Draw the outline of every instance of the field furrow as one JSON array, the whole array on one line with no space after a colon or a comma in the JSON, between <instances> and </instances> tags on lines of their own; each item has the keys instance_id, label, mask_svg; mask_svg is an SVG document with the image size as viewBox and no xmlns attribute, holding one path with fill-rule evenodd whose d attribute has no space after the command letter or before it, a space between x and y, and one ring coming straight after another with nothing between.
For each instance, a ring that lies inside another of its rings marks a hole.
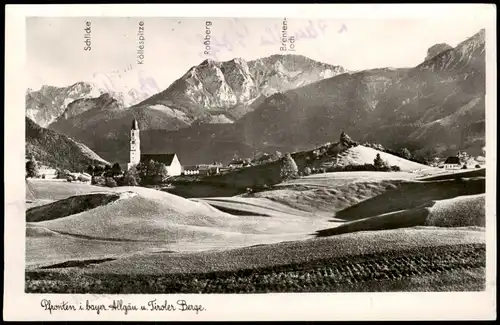
<instances>
[{"instance_id":1,"label":"field furrow","mask_svg":"<svg viewBox=\"0 0 500 325\"><path fill-rule=\"evenodd\" d=\"M373 281L408 281L431 276L446 276L451 272L467 272L485 267L485 244L465 244L448 246L432 247L403 251L318 260L300 264L279 266L263 269L250 269L231 272L223 272L180 274L172 274L161 276L145 275L137 276L102 274L85 274L80 271L68 270L68 272L27 272L26 292L52 292L93 293L257 293L280 292L337 292L346 290L351 286L356 286Z\"/></svg>"}]
</instances>

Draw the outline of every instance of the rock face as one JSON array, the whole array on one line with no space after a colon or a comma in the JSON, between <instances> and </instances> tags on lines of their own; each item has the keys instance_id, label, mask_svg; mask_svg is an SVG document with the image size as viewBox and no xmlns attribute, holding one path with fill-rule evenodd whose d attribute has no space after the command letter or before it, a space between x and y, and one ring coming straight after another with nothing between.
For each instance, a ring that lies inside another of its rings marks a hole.
<instances>
[{"instance_id":1,"label":"rock face","mask_svg":"<svg viewBox=\"0 0 500 325\"><path fill-rule=\"evenodd\" d=\"M445 43L439 43L429 48L427 52L427 56L426 56L425 60L429 60L441 53L448 50L453 49L453 47Z\"/></svg>"},{"instance_id":2,"label":"rock face","mask_svg":"<svg viewBox=\"0 0 500 325\"><path fill-rule=\"evenodd\" d=\"M89 98L101 96L102 92L94 86L88 83L79 82L67 87L42 86L41 90L35 91L28 90L26 94L26 116L44 128L54 121L63 113L69 103L81 98Z\"/></svg>"},{"instance_id":3,"label":"rock face","mask_svg":"<svg viewBox=\"0 0 500 325\"><path fill-rule=\"evenodd\" d=\"M74 101L70 103L64 111L55 122L68 119L74 117L87 111L92 109L99 108L103 110L118 110L122 108L122 107L116 98L113 98L110 94L106 93L96 98L81 98Z\"/></svg>"},{"instance_id":4,"label":"rock face","mask_svg":"<svg viewBox=\"0 0 500 325\"><path fill-rule=\"evenodd\" d=\"M42 127L33 122L33 121L26 116L26 137L25 144L27 157L33 156L35 160L54 168L68 169L72 171L76 171L94 163L109 164L86 146L67 137Z\"/></svg>"},{"instance_id":5,"label":"rock face","mask_svg":"<svg viewBox=\"0 0 500 325\"><path fill-rule=\"evenodd\" d=\"M343 148L347 149L359 145L359 143L353 140L344 132L342 132L340 136L340 144L342 147Z\"/></svg>"},{"instance_id":6,"label":"rock face","mask_svg":"<svg viewBox=\"0 0 500 325\"><path fill-rule=\"evenodd\" d=\"M104 73L95 73L88 81L82 82L66 87L43 86L40 90L36 91L28 89L26 95L26 115L38 124L45 127L54 122L64 111L66 120L80 111L78 110L66 110L71 103L76 100L97 98L102 95L106 94L115 99L118 105L122 107L129 107L138 103L161 91L156 84L151 78L145 78L141 72L135 71L130 67L121 71L117 70ZM81 103L75 104L82 108L86 105Z\"/></svg>"},{"instance_id":7,"label":"rock face","mask_svg":"<svg viewBox=\"0 0 500 325\"><path fill-rule=\"evenodd\" d=\"M273 56L248 62L240 58L224 62L205 60L200 65L192 67L187 73L162 92L135 106L145 108L157 105L180 111L194 120L201 118L207 115L216 115L224 112L233 117L233 121L237 119L255 108L254 102L258 102L275 93L295 88L346 72L343 68L322 63L297 55L273 55Z\"/></svg>"}]
</instances>

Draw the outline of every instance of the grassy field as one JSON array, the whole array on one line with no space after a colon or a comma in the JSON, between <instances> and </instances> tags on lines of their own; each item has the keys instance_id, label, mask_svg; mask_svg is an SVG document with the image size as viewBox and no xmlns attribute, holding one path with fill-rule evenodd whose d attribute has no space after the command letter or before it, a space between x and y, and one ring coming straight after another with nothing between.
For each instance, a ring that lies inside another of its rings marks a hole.
<instances>
[{"instance_id":1,"label":"grassy field","mask_svg":"<svg viewBox=\"0 0 500 325\"><path fill-rule=\"evenodd\" d=\"M396 188L400 180L366 181L344 182L335 185L328 185L318 186L316 183L312 184L306 184L286 183L276 187L271 190L248 195L243 195L244 199L251 198L257 198L269 200L302 211L324 217L330 217L334 216L336 212L342 210ZM333 183L339 180L329 180Z\"/></svg>"},{"instance_id":2,"label":"grassy field","mask_svg":"<svg viewBox=\"0 0 500 325\"><path fill-rule=\"evenodd\" d=\"M291 240L301 240L313 237L313 231L329 226L328 220L313 220L286 206L275 204L271 207L262 202L260 206L247 201L237 214L231 214L218 209L202 201L189 200L163 192L139 187L120 187L113 189L114 193L95 193L87 195L70 197L59 201L27 210L27 263L39 265L63 260L80 251L86 256L94 254L98 257L120 254L128 250L130 254L153 249L161 250L190 251L226 249Z\"/></svg>"},{"instance_id":3,"label":"grassy field","mask_svg":"<svg viewBox=\"0 0 500 325\"><path fill-rule=\"evenodd\" d=\"M472 195L485 193L485 178L480 179L435 181L431 182L401 182L393 189L385 192L377 196L359 203L337 212L335 217L345 220L356 220L391 212L413 209L432 204L432 201L448 199L464 195Z\"/></svg>"},{"instance_id":4,"label":"grassy field","mask_svg":"<svg viewBox=\"0 0 500 325\"><path fill-rule=\"evenodd\" d=\"M479 195L464 196L430 203L426 206L406 210L387 213L380 215L341 224L339 226L321 230L316 233L318 237L330 236L360 231L372 231L420 226L459 227L485 227L485 194L477 194Z\"/></svg>"},{"instance_id":5,"label":"grassy field","mask_svg":"<svg viewBox=\"0 0 500 325\"><path fill-rule=\"evenodd\" d=\"M341 166L352 165L357 165L372 164L377 154L380 154L381 159L385 161L391 166L396 165L400 167L402 171L409 171L427 169L435 169L432 167L428 166L411 161L405 159L394 155L361 145L351 148L339 154L339 158L336 163Z\"/></svg>"},{"instance_id":6,"label":"grassy field","mask_svg":"<svg viewBox=\"0 0 500 325\"><path fill-rule=\"evenodd\" d=\"M476 171L458 177L454 174L440 175L438 179L422 178L422 172L350 172L318 174L279 184L266 191L229 197L188 199L157 190L139 187L102 188L85 184L43 181L30 181L30 193L40 205L27 210L26 242L27 292L157 293L182 292L219 293L223 292L340 291L358 290L389 291L404 287L408 290L451 290L460 286L460 279L469 281L465 288L480 290L484 277L479 270L484 266L485 179Z\"/></svg>"},{"instance_id":7,"label":"grassy field","mask_svg":"<svg viewBox=\"0 0 500 325\"><path fill-rule=\"evenodd\" d=\"M374 291L388 291L394 287L394 279L419 291L419 283L426 289L441 290L439 285L433 285L428 282L450 282L448 272L456 272L455 279L460 278L460 271L469 277L471 270L479 277L475 290L481 290L484 283L484 275L480 276L475 269L484 267L484 232L464 229L445 230L439 229L398 230L350 234L322 239L259 246L216 252L181 254L171 252L142 254L86 266L82 268L74 267L27 271L26 291L32 292L99 293L210 293L287 292L349 291L350 286L377 280L389 280L388 285L368 285Z\"/></svg>"},{"instance_id":8,"label":"grassy field","mask_svg":"<svg viewBox=\"0 0 500 325\"><path fill-rule=\"evenodd\" d=\"M109 193L93 193L95 194L80 195L74 196L39 206L33 207L26 211L26 222L36 222L60 218L83 212L113 202L120 198L119 194Z\"/></svg>"},{"instance_id":9,"label":"grassy field","mask_svg":"<svg viewBox=\"0 0 500 325\"><path fill-rule=\"evenodd\" d=\"M429 176L421 178L420 180L427 181L432 181L452 179L461 177L466 178L485 177L486 173L485 168L480 168L482 169L469 170L465 170L467 171L461 170L447 171L437 172L437 175Z\"/></svg>"},{"instance_id":10,"label":"grassy field","mask_svg":"<svg viewBox=\"0 0 500 325\"><path fill-rule=\"evenodd\" d=\"M91 193L114 192L114 189L105 187L100 187L84 183L71 182L55 180L32 179L27 181L31 189L35 200L49 200L53 201L67 198L71 196L79 195L83 195Z\"/></svg>"},{"instance_id":11,"label":"grassy field","mask_svg":"<svg viewBox=\"0 0 500 325\"><path fill-rule=\"evenodd\" d=\"M483 192L483 194L464 196L457 197L451 199L438 201L431 209L425 225L433 226L448 227L475 226L482 227L486 227L485 202L486 196Z\"/></svg>"}]
</instances>

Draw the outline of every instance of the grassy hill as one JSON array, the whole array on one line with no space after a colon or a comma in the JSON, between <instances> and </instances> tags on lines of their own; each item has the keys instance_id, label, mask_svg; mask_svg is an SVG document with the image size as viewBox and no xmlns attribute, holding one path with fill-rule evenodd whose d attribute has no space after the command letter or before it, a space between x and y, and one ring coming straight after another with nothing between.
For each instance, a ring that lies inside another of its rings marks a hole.
<instances>
[{"instance_id":1,"label":"grassy hill","mask_svg":"<svg viewBox=\"0 0 500 325\"><path fill-rule=\"evenodd\" d=\"M282 164L281 160L274 160L217 175L202 177L175 177L170 180L175 186L167 190L174 194L186 197L231 196L245 193L247 188L256 189L269 188L282 182L280 173ZM292 153L291 155L297 165L299 172L303 172L306 167L327 170L333 168L340 169L350 166L362 166L366 164L372 164L377 154L390 165L396 165L406 172L434 171L438 169L414 162L382 151L360 145L349 146L340 141L334 143L321 146L312 150ZM376 171L365 176L376 175ZM395 178L399 178L402 174L396 174Z\"/></svg>"},{"instance_id":2,"label":"grassy hill","mask_svg":"<svg viewBox=\"0 0 500 325\"><path fill-rule=\"evenodd\" d=\"M258 244L312 238L313 230L328 226L328 220L312 222L299 212L276 203L274 214L264 205L257 211L241 209L239 213L232 214L224 212L202 201L194 201L156 190L138 187L119 187L110 192L95 192L91 194L67 197L52 203L28 209L27 214L27 226L30 230L27 245L28 263L45 263L54 259L64 259L67 250L78 251L77 247L85 248L87 241L109 242L113 251L119 243L129 246L130 242L144 243L149 247L152 242L157 249L174 249L178 251L216 249L224 249ZM64 245L59 256L54 252L55 242ZM105 243L99 243L100 249L107 250ZM48 250L47 254L39 254L42 249ZM142 250L142 243L137 249ZM45 236L49 233L56 236Z\"/></svg>"},{"instance_id":3,"label":"grassy hill","mask_svg":"<svg viewBox=\"0 0 500 325\"><path fill-rule=\"evenodd\" d=\"M420 173L398 172L342 172L318 174L278 184L269 190L240 196L187 199L152 189L137 187L100 188L95 186L38 180L28 182L39 199L51 199L55 202L28 209L26 233L27 292L129 293L152 293L313 292L431 290L482 290L484 283L485 178L478 176L478 170L466 174L473 177L455 177L454 173L438 175L440 179L419 178Z\"/></svg>"},{"instance_id":4,"label":"grassy hill","mask_svg":"<svg viewBox=\"0 0 500 325\"><path fill-rule=\"evenodd\" d=\"M91 163L110 164L100 157L86 146L66 136L42 127L38 125L26 116L26 154L28 157L32 155L39 162L54 168L68 169L74 171L84 169Z\"/></svg>"},{"instance_id":5,"label":"grassy hill","mask_svg":"<svg viewBox=\"0 0 500 325\"><path fill-rule=\"evenodd\" d=\"M84 195L92 193L114 192L114 188L102 187L96 186L84 183L80 183L61 181L55 181L39 179L30 179L25 181L29 189L26 194L28 200L34 200L55 201L68 198L69 197L77 195Z\"/></svg>"}]
</instances>

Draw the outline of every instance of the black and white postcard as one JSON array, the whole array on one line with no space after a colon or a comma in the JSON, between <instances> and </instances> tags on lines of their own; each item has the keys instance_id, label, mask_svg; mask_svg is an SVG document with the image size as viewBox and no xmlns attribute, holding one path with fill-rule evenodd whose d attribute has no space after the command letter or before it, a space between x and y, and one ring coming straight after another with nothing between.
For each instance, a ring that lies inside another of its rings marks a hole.
<instances>
[{"instance_id":1,"label":"black and white postcard","mask_svg":"<svg viewBox=\"0 0 500 325\"><path fill-rule=\"evenodd\" d=\"M482 4L400 5L235 5L11 5L6 7L5 146L5 267L4 318L10 320L302 320L487 319L496 317L496 30L495 6Z\"/></svg>"}]
</instances>

